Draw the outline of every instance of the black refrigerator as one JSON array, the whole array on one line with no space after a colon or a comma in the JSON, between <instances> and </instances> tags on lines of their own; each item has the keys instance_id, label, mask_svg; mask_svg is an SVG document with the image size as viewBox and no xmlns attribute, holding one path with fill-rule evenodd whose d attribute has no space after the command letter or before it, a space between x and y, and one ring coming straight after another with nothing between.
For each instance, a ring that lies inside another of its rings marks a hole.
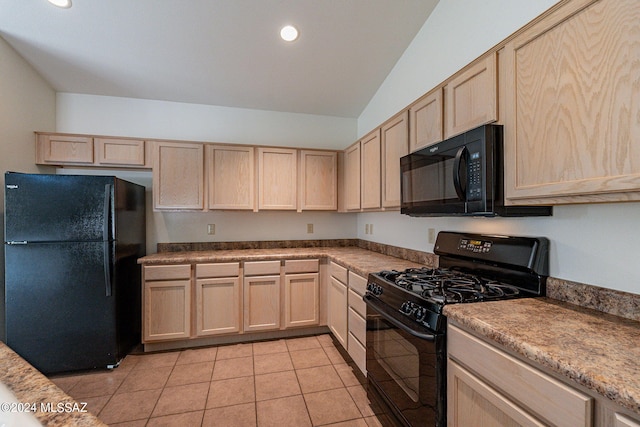
<instances>
[{"instance_id":1,"label":"black refrigerator","mask_svg":"<svg viewBox=\"0 0 640 427\"><path fill-rule=\"evenodd\" d=\"M5 292L6 344L43 373L47 374L98 368L113 368L140 342L141 322L141 274L137 259L145 254L145 187L110 176L53 175L6 172L5 177Z\"/></svg>"}]
</instances>

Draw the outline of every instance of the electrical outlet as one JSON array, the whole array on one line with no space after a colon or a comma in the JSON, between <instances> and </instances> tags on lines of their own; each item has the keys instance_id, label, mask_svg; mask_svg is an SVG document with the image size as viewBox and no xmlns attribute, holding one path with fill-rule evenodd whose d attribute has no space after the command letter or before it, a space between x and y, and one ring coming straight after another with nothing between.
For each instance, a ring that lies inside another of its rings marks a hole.
<instances>
[{"instance_id":1,"label":"electrical outlet","mask_svg":"<svg viewBox=\"0 0 640 427\"><path fill-rule=\"evenodd\" d=\"M369 224L369 234L373 234L373 224Z\"/></svg>"},{"instance_id":2,"label":"electrical outlet","mask_svg":"<svg viewBox=\"0 0 640 427\"><path fill-rule=\"evenodd\" d=\"M314 225L312 223L308 223L310 224L307 224L307 233L310 234L314 233Z\"/></svg>"},{"instance_id":3,"label":"electrical outlet","mask_svg":"<svg viewBox=\"0 0 640 427\"><path fill-rule=\"evenodd\" d=\"M369 224L365 224L365 235L369 234Z\"/></svg>"},{"instance_id":4,"label":"electrical outlet","mask_svg":"<svg viewBox=\"0 0 640 427\"><path fill-rule=\"evenodd\" d=\"M432 244L435 243L435 229L433 228L429 228L428 231L428 243Z\"/></svg>"},{"instance_id":5,"label":"electrical outlet","mask_svg":"<svg viewBox=\"0 0 640 427\"><path fill-rule=\"evenodd\" d=\"M210 235L215 235L215 224L208 224L207 229L207 233Z\"/></svg>"}]
</instances>

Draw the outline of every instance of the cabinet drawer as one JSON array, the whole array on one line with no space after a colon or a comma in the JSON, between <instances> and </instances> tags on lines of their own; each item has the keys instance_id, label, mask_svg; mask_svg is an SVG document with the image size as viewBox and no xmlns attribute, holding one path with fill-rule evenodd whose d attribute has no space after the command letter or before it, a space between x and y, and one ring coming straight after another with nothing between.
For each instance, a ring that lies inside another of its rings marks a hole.
<instances>
[{"instance_id":1,"label":"cabinet drawer","mask_svg":"<svg viewBox=\"0 0 640 427\"><path fill-rule=\"evenodd\" d=\"M274 261L260 261L244 262L244 276L268 275L280 274L280 267L281 263L278 259Z\"/></svg>"},{"instance_id":2,"label":"cabinet drawer","mask_svg":"<svg viewBox=\"0 0 640 427\"><path fill-rule=\"evenodd\" d=\"M302 260L289 260L285 261L285 273L289 274L300 273L315 273L319 271L319 260L315 259L306 259Z\"/></svg>"},{"instance_id":3,"label":"cabinet drawer","mask_svg":"<svg viewBox=\"0 0 640 427\"><path fill-rule=\"evenodd\" d=\"M239 265L238 261L233 263L222 263L200 264L196 264L196 278L234 277L239 275Z\"/></svg>"},{"instance_id":4,"label":"cabinet drawer","mask_svg":"<svg viewBox=\"0 0 640 427\"><path fill-rule=\"evenodd\" d=\"M573 426L588 425L592 412L593 399L547 375L454 326L449 326L447 334L447 344L449 356L479 375L506 395L525 406L554 425L569 425Z\"/></svg>"},{"instance_id":5,"label":"cabinet drawer","mask_svg":"<svg viewBox=\"0 0 640 427\"><path fill-rule=\"evenodd\" d=\"M349 288L354 290L357 293L362 296L364 295L366 291L367 279L353 272L349 271Z\"/></svg>"},{"instance_id":6,"label":"cabinet drawer","mask_svg":"<svg viewBox=\"0 0 640 427\"><path fill-rule=\"evenodd\" d=\"M348 272L346 268L339 265L333 262L330 262L329 268L331 277L334 277L344 284L348 284Z\"/></svg>"},{"instance_id":7,"label":"cabinet drawer","mask_svg":"<svg viewBox=\"0 0 640 427\"><path fill-rule=\"evenodd\" d=\"M366 376L366 350L364 346L349 332L348 339L348 352L351 357L363 374Z\"/></svg>"},{"instance_id":8,"label":"cabinet drawer","mask_svg":"<svg viewBox=\"0 0 640 427\"><path fill-rule=\"evenodd\" d=\"M351 308L363 317L366 317L366 305L362 297L351 289L349 289L348 294L348 304L350 308Z\"/></svg>"},{"instance_id":9,"label":"cabinet drawer","mask_svg":"<svg viewBox=\"0 0 640 427\"><path fill-rule=\"evenodd\" d=\"M191 266L187 264L185 265L164 265L144 266L144 277L145 281L169 280L182 279L190 279L191 273Z\"/></svg>"},{"instance_id":10,"label":"cabinet drawer","mask_svg":"<svg viewBox=\"0 0 640 427\"><path fill-rule=\"evenodd\" d=\"M349 332L355 336L362 344L366 344L366 322L364 318L351 308L349 308L348 317Z\"/></svg>"}]
</instances>

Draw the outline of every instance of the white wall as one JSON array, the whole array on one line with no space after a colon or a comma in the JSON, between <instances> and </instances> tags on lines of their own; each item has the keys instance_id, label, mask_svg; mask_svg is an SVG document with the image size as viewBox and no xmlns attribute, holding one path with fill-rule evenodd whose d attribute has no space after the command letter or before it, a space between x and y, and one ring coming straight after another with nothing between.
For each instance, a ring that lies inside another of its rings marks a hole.
<instances>
[{"instance_id":1,"label":"white wall","mask_svg":"<svg viewBox=\"0 0 640 427\"><path fill-rule=\"evenodd\" d=\"M29 172L38 172L39 168L35 167L35 155L34 130L55 131L55 92L0 36L0 200L0 240L4 243L4 172L8 171ZM4 302L4 245L0 245L0 301ZM0 303L0 340L4 339L4 304Z\"/></svg>"},{"instance_id":2,"label":"white wall","mask_svg":"<svg viewBox=\"0 0 640 427\"><path fill-rule=\"evenodd\" d=\"M357 123L355 119L225 107L151 100L63 93L57 93L57 132L64 132L127 136L149 138L185 140L309 148L325 147L331 149L342 149L356 139Z\"/></svg>"},{"instance_id":3,"label":"white wall","mask_svg":"<svg viewBox=\"0 0 640 427\"><path fill-rule=\"evenodd\" d=\"M201 105L161 101L62 93L57 94L57 132L64 132L111 135L264 145L272 145L315 148L342 149L356 139L356 120L343 118ZM357 214L274 212L227 212L189 213L153 212L150 194L151 176L149 172L96 171L64 168L57 173L99 173L114 174L147 187L147 253L155 253L157 242L194 242L217 241L328 239L336 238L355 238ZM207 224L216 224L216 235L207 235ZM308 223L314 224L314 234L307 234Z\"/></svg>"},{"instance_id":4,"label":"white wall","mask_svg":"<svg viewBox=\"0 0 640 427\"><path fill-rule=\"evenodd\" d=\"M551 241L550 274L556 277L640 294L640 270L638 264L640 249L637 244L640 240L640 203L556 206L553 217L508 219L498 218L411 218L395 212L358 214L358 238L420 250L433 251L433 245L427 242L427 229L491 233L547 236ZM555 0L489 0L478 2L459 0L441 0L423 27L359 118L358 123L358 135L363 135L437 85L459 69L492 47L555 3ZM374 235L364 235L365 224L373 224Z\"/></svg>"}]
</instances>

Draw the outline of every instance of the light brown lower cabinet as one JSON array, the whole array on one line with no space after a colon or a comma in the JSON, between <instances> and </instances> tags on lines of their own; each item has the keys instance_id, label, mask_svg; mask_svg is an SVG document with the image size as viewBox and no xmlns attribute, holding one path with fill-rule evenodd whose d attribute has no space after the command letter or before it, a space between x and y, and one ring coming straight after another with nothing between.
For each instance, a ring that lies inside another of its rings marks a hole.
<instances>
[{"instance_id":1,"label":"light brown lower cabinet","mask_svg":"<svg viewBox=\"0 0 640 427\"><path fill-rule=\"evenodd\" d=\"M172 340L188 338L191 333L191 265L162 265L160 266L144 266L143 271L143 342Z\"/></svg>"},{"instance_id":2,"label":"light brown lower cabinet","mask_svg":"<svg viewBox=\"0 0 640 427\"><path fill-rule=\"evenodd\" d=\"M228 263L196 264L195 298L196 306L195 320L196 325L195 334L199 336L205 336L240 332L242 327L241 318L241 304L242 304L238 262Z\"/></svg>"},{"instance_id":3,"label":"light brown lower cabinet","mask_svg":"<svg viewBox=\"0 0 640 427\"><path fill-rule=\"evenodd\" d=\"M348 289L347 282L348 274L347 269L331 261L330 266L330 277L328 293L328 303L327 312L328 320L328 326L334 336L346 350L348 347Z\"/></svg>"},{"instance_id":4,"label":"light brown lower cabinet","mask_svg":"<svg viewBox=\"0 0 640 427\"><path fill-rule=\"evenodd\" d=\"M614 416L614 427L640 427L640 421L636 420L632 420L632 419L624 415L617 413Z\"/></svg>"},{"instance_id":5,"label":"light brown lower cabinet","mask_svg":"<svg viewBox=\"0 0 640 427\"><path fill-rule=\"evenodd\" d=\"M285 327L311 326L319 324L319 273L304 273L304 274L285 275Z\"/></svg>"},{"instance_id":6,"label":"light brown lower cabinet","mask_svg":"<svg viewBox=\"0 0 640 427\"><path fill-rule=\"evenodd\" d=\"M319 326L323 321L320 290L320 259L262 261L239 262L168 265L147 265L143 267L143 343L193 340L219 335L230 335L248 332L275 331L287 329Z\"/></svg>"},{"instance_id":7,"label":"light brown lower cabinet","mask_svg":"<svg viewBox=\"0 0 640 427\"><path fill-rule=\"evenodd\" d=\"M561 427L593 426L594 398L554 378L455 326L449 325L447 333L448 358L447 365L447 418L449 427L484 426L546 426L551 425Z\"/></svg>"},{"instance_id":8,"label":"light brown lower cabinet","mask_svg":"<svg viewBox=\"0 0 640 427\"><path fill-rule=\"evenodd\" d=\"M348 339L348 352L351 357L363 374L366 376L366 305L363 299L366 288L367 279L349 270L348 275L348 328L349 332Z\"/></svg>"},{"instance_id":9,"label":"light brown lower cabinet","mask_svg":"<svg viewBox=\"0 0 640 427\"><path fill-rule=\"evenodd\" d=\"M280 289L281 285L280 266L280 261L257 261L244 263L244 274L245 274L243 286L244 302L244 331L252 331L275 330L280 329Z\"/></svg>"}]
</instances>

